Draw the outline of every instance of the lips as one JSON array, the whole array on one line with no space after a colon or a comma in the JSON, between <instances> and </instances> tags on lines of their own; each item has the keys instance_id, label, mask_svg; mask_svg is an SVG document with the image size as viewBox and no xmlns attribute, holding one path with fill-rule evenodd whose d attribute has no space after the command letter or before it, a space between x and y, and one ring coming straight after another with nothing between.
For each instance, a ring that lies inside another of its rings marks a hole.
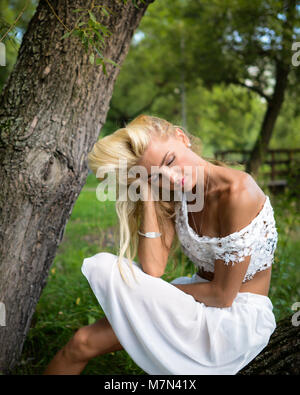
<instances>
[{"instance_id":1,"label":"lips","mask_svg":"<svg viewBox=\"0 0 300 395\"><path fill-rule=\"evenodd\" d=\"M185 180L183 177L181 180L179 179L176 181L174 185L178 186L177 187L185 185L184 184Z\"/></svg>"}]
</instances>

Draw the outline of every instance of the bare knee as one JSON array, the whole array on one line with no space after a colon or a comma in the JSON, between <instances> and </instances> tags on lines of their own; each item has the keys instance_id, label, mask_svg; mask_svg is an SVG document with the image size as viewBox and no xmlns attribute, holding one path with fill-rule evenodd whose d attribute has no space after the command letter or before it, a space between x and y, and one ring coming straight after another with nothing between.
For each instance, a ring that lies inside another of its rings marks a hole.
<instances>
[{"instance_id":1,"label":"bare knee","mask_svg":"<svg viewBox=\"0 0 300 395\"><path fill-rule=\"evenodd\" d=\"M63 352L66 358L74 362L82 362L90 360L90 359L108 352L122 350L122 347L112 329L106 317L93 324L82 327L78 329L64 348Z\"/></svg>"},{"instance_id":2,"label":"bare knee","mask_svg":"<svg viewBox=\"0 0 300 395\"><path fill-rule=\"evenodd\" d=\"M88 341L87 325L78 329L63 349L63 352L67 358L73 362L81 362L88 361L92 357Z\"/></svg>"}]
</instances>

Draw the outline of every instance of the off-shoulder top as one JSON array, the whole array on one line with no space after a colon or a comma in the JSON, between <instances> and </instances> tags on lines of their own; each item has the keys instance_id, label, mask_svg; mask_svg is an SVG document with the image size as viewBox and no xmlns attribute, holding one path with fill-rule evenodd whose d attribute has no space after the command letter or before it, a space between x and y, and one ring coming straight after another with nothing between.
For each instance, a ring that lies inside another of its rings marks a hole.
<instances>
[{"instance_id":1,"label":"off-shoulder top","mask_svg":"<svg viewBox=\"0 0 300 395\"><path fill-rule=\"evenodd\" d=\"M267 269L273 264L274 258L274 253L277 245L278 237L274 216L274 212L268 195L262 208L256 217L246 226L238 231L223 237L200 236L189 226L188 219L187 202L185 193L182 193L182 201L175 201L175 210L176 214L175 223L176 232L184 254L197 266L208 272L214 272L214 263L216 259L221 259L226 264L237 264L243 261L247 256L251 255L250 261L243 283L251 279L258 272Z\"/></svg>"}]
</instances>

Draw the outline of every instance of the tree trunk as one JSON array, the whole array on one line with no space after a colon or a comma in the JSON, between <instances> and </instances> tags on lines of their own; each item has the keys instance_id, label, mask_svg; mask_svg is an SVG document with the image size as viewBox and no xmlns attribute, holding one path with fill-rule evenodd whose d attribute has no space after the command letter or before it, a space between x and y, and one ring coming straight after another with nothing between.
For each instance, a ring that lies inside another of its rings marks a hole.
<instances>
[{"instance_id":1,"label":"tree trunk","mask_svg":"<svg viewBox=\"0 0 300 395\"><path fill-rule=\"evenodd\" d=\"M6 314L6 326L0 326L0 371L6 372L13 368L20 355L37 302L46 283L49 270L63 236L66 224L76 200L85 182L88 171L86 157L98 137L108 110L113 88L119 69L107 64L107 77L100 67L91 65L80 41L75 36L60 40L66 30L51 10L47 2L41 1L25 33L15 66L2 92L0 99L0 215L1 219L0 238L0 302L4 303ZM98 21L106 26L113 34L107 38L103 55L121 65L127 54L133 34L148 6L155 0L137 1L137 8L132 1L104 0L100 2L114 12L104 17L95 12ZM52 0L51 4L58 16L68 28L73 28L78 15L72 11L77 8L89 8L92 0Z\"/></svg>"},{"instance_id":2,"label":"tree trunk","mask_svg":"<svg viewBox=\"0 0 300 395\"><path fill-rule=\"evenodd\" d=\"M285 19L282 24L281 50L277 53L276 66L275 86L272 98L268 101L268 105L260 132L246 166L246 171L257 177L259 168L268 147L275 125L277 119L283 104L285 92L288 84L288 77L291 67L291 46L294 41L294 29L296 28L297 14L296 8L297 4L297 0L287 0L284 7Z\"/></svg>"},{"instance_id":3,"label":"tree trunk","mask_svg":"<svg viewBox=\"0 0 300 395\"><path fill-rule=\"evenodd\" d=\"M292 317L287 317L277 323L277 327L271 337L268 345L254 360L238 373L240 375L300 375L300 331L299 326L294 326L292 322Z\"/></svg>"},{"instance_id":4,"label":"tree trunk","mask_svg":"<svg viewBox=\"0 0 300 395\"><path fill-rule=\"evenodd\" d=\"M268 148L270 139L271 139L277 118L280 112L282 105L284 101L284 95L287 85L289 69L278 64L277 66L276 79L276 83L273 96L269 101L262 125L259 134L249 158L246 164L246 171L256 177L258 173L259 168L262 162Z\"/></svg>"}]
</instances>

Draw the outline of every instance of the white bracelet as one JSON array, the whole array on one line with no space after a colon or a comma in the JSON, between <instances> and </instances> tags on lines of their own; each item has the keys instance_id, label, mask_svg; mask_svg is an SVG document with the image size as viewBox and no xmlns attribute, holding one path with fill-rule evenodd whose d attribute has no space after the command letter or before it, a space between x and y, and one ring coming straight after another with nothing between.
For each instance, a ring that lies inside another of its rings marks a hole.
<instances>
[{"instance_id":1,"label":"white bracelet","mask_svg":"<svg viewBox=\"0 0 300 395\"><path fill-rule=\"evenodd\" d=\"M157 232L146 232L145 234L141 232L138 229L138 233L143 236L150 238L154 238L162 236L161 235L161 233Z\"/></svg>"}]
</instances>

